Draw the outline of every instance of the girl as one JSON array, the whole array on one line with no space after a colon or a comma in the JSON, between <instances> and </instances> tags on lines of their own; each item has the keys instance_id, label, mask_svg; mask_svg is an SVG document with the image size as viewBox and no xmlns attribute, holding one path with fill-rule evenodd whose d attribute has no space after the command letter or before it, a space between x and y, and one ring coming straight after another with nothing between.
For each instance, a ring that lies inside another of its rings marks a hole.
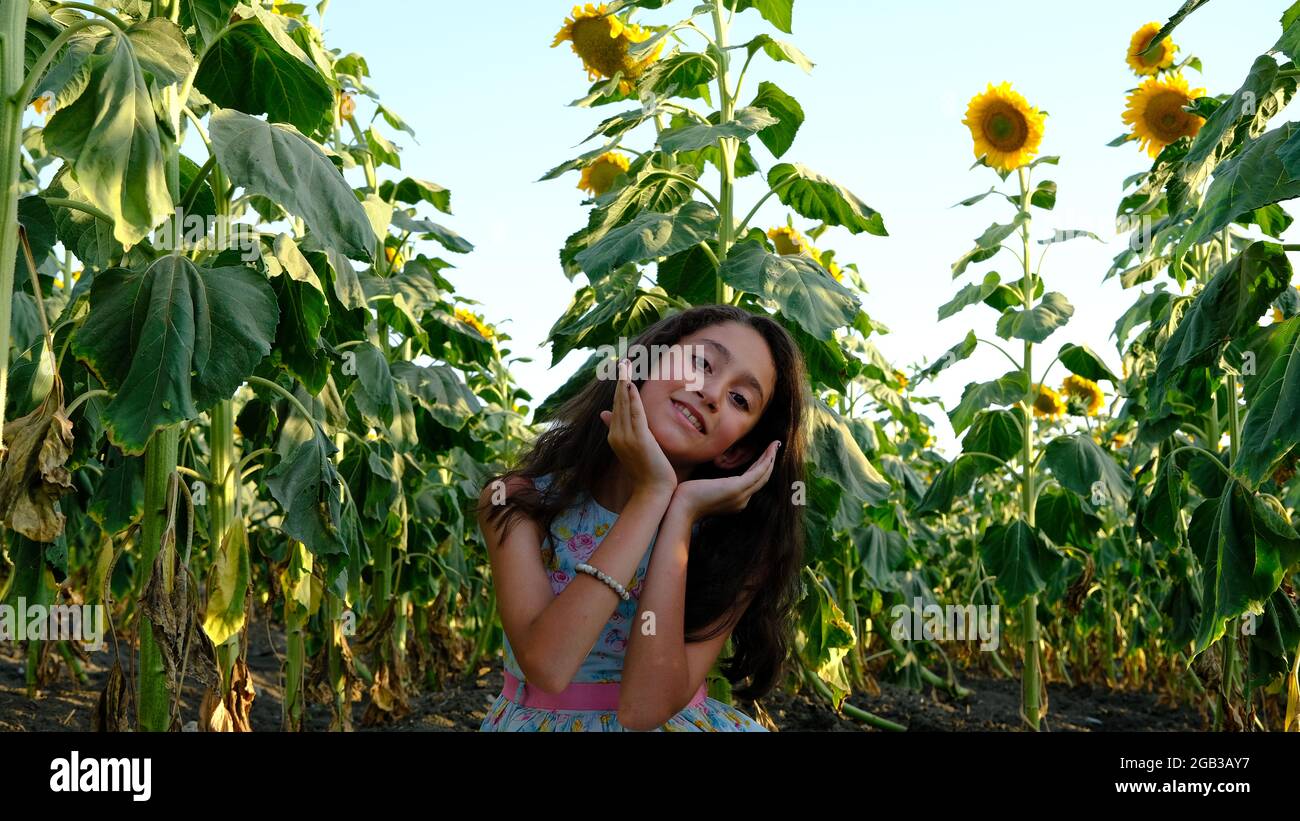
<instances>
[{"instance_id":1,"label":"girl","mask_svg":"<svg viewBox=\"0 0 1300 821\"><path fill-rule=\"evenodd\" d=\"M602 731L647 730L762 731L766 728L735 708L706 696L705 680L729 636L735 649L723 670L738 697L757 700L779 683L793 643L792 612L798 599L803 547L802 507L792 502L794 483L804 479L802 430L806 393L805 365L788 331L772 320L726 304L693 308L661 320L644 331L630 347L637 355L656 354L649 374L633 380L627 361L620 361L618 379L596 379L563 406L516 469L489 480L480 497L478 519L488 550L505 637L506 683L481 724L480 731Z\"/></svg>"}]
</instances>

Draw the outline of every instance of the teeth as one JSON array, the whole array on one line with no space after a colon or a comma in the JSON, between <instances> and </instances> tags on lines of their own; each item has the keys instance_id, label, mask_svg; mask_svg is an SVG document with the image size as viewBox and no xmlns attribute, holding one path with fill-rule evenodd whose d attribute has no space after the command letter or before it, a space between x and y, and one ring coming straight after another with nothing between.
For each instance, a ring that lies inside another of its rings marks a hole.
<instances>
[{"instance_id":1,"label":"teeth","mask_svg":"<svg viewBox=\"0 0 1300 821\"><path fill-rule=\"evenodd\" d=\"M680 412L702 433L704 432L702 422L683 404L675 403Z\"/></svg>"}]
</instances>

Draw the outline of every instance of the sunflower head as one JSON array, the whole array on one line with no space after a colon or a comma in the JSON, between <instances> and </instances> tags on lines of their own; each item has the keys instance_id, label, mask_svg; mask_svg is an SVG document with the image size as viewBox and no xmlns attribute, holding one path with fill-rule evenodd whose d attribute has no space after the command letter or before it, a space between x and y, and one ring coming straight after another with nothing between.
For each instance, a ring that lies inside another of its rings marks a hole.
<instances>
[{"instance_id":1,"label":"sunflower head","mask_svg":"<svg viewBox=\"0 0 1300 821\"><path fill-rule=\"evenodd\" d=\"M770 228L766 235L772 240L778 254L787 255L813 254L812 245L798 230L788 226Z\"/></svg>"},{"instance_id":2,"label":"sunflower head","mask_svg":"<svg viewBox=\"0 0 1300 821\"><path fill-rule=\"evenodd\" d=\"M767 235L780 255L805 255L813 258L838 282L842 282L843 276L840 266L831 258L832 254L820 251L803 235L796 229L790 226L782 226L769 229Z\"/></svg>"},{"instance_id":3,"label":"sunflower head","mask_svg":"<svg viewBox=\"0 0 1300 821\"><path fill-rule=\"evenodd\" d=\"M1066 404L1060 395L1050 387L1040 384L1036 386L1036 393L1033 403L1033 412L1035 416L1052 419L1058 418L1066 412Z\"/></svg>"},{"instance_id":4,"label":"sunflower head","mask_svg":"<svg viewBox=\"0 0 1300 821\"><path fill-rule=\"evenodd\" d=\"M908 386L909 382L908 378L905 373L900 370L894 369L893 374L894 378L900 385L904 389Z\"/></svg>"},{"instance_id":5,"label":"sunflower head","mask_svg":"<svg viewBox=\"0 0 1300 821\"><path fill-rule=\"evenodd\" d=\"M391 268L395 270L401 269L404 264L404 259L400 253L393 247L389 246L385 246L385 255L386 259L390 264Z\"/></svg>"},{"instance_id":6,"label":"sunflower head","mask_svg":"<svg viewBox=\"0 0 1300 821\"><path fill-rule=\"evenodd\" d=\"M1038 152L1043 135L1046 114L1029 105L1023 96L1011 89L1010 83L1005 82L995 87L991 82L986 90L971 99L963 123L969 127L974 141L975 157L985 157L987 164L1002 171L1009 172L1025 164Z\"/></svg>"},{"instance_id":7,"label":"sunflower head","mask_svg":"<svg viewBox=\"0 0 1300 821\"><path fill-rule=\"evenodd\" d=\"M592 196L599 196L608 191L619 174L626 172L630 166L630 161L625 155L614 152L605 152L583 168L578 188L588 191Z\"/></svg>"},{"instance_id":8,"label":"sunflower head","mask_svg":"<svg viewBox=\"0 0 1300 821\"><path fill-rule=\"evenodd\" d=\"M71 273L71 274L68 278L68 284L75 284L79 279L83 271L82 269L77 269ZM63 278L56 278L53 285L57 288L64 288L65 286Z\"/></svg>"},{"instance_id":9,"label":"sunflower head","mask_svg":"<svg viewBox=\"0 0 1300 821\"><path fill-rule=\"evenodd\" d=\"M44 115L48 118L54 114L56 110L55 96L52 91L46 91L38 97L32 102L32 106L37 114Z\"/></svg>"},{"instance_id":10,"label":"sunflower head","mask_svg":"<svg viewBox=\"0 0 1300 821\"><path fill-rule=\"evenodd\" d=\"M598 5L589 3L584 7L574 6L571 13L555 36L552 48L567 40L581 59L590 79L610 78L621 71L620 92L627 95L631 92L634 82L660 55L665 41L661 40L638 60L629 54L629 47L635 43L643 42L651 37L651 33L637 25L625 22L610 11L605 3Z\"/></svg>"},{"instance_id":11,"label":"sunflower head","mask_svg":"<svg viewBox=\"0 0 1300 821\"><path fill-rule=\"evenodd\" d=\"M1128 435L1124 433L1117 433L1112 436L1111 442L1112 446L1117 448L1122 447L1128 442Z\"/></svg>"},{"instance_id":12,"label":"sunflower head","mask_svg":"<svg viewBox=\"0 0 1300 821\"><path fill-rule=\"evenodd\" d=\"M1100 387L1095 382L1074 374L1066 377L1062 385L1062 391L1068 411L1073 415L1082 416L1095 416L1104 404L1104 395Z\"/></svg>"},{"instance_id":13,"label":"sunflower head","mask_svg":"<svg viewBox=\"0 0 1300 821\"><path fill-rule=\"evenodd\" d=\"M1170 38L1166 37L1149 57L1143 59L1141 55L1161 28L1159 22L1150 22L1143 26L1132 35L1127 53L1127 62L1138 75L1153 75L1172 66L1177 47Z\"/></svg>"},{"instance_id":14,"label":"sunflower head","mask_svg":"<svg viewBox=\"0 0 1300 821\"><path fill-rule=\"evenodd\" d=\"M339 116L341 121L345 121L355 114L356 106L353 92L344 91L339 94Z\"/></svg>"},{"instance_id":15,"label":"sunflower head","mask_svg":"<svg viewBox=\"0 0 1300 821\"><path fill-rule=\"evenodd\" d=\"M465 308L457 306L454 311L454 315L458 319L474 328L478 333L486 339L490 339L494 336L493 331L489 328L476 316Z\"/></svg>"},{"instance_id":16,"label":"sunflower head","mask_svg":"<svg viewBox=\"0 0 1300 821\"><path fill-rule=\"evenodd\" d=\"M1127 106L1123 116L1124 122L1132 127L1133 136L1141 141L1139 146L1155 159L1164 148L1183 137L1194 137L1206 120L1182 109L1195 99L1206 94L1203 88L1192 90L1181 73L1147 78L1127 99Z\"/></svg>"}]
</instances>

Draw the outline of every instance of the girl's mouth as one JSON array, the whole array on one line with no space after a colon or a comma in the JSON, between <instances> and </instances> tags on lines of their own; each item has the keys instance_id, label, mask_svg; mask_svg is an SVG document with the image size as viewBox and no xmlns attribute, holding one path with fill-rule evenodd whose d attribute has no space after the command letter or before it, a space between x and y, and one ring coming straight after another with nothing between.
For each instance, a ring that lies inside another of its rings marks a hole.
<instances>
[{"instance_id":1,"label":"girl's mouth","mask_svg":"<svg viewBox=\"0 0 1300 821\"><path fill-rule=\"evenodd\" d=\"M702 436L705 432L703 423L689 407L673 399L672 404L677 409L678 415L685 423Z\"/></svg>"}]
</instances>

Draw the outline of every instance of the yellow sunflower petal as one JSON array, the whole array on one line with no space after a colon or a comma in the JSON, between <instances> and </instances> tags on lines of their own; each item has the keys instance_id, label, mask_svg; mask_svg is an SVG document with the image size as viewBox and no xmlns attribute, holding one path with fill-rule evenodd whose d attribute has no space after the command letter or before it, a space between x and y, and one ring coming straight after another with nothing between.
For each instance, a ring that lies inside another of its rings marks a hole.
<instances>
[{"instance_id":1,"label":"yellow sunflower petal","mask_svg":"<svg viewBox=\"0 0 1300 821\"><path fill-rule=\"evenodd\" d=\"M627 156L614 152L606 152L584 167L577 187L587 191L593 196L599 196L608 191L619 174L626 172L630 166L630 161Z\"/></svg>"},{"instance_id":2,"label":"yellow sunflower petal","mask_svg":"<svg viewBox=\"0 0 1300 821\"><path fill-rule=\"evenodd\" d=\"M1205 122L1204 118L1182 110L1195 99L1205 94L1205 88L1190 89L1187 80L1179 73L1147 78L1127 99L1127 106L1122 120L1131 127L1133 136L1139 140L1140 148L1154 159L1164 148L1183 137L1194 137Z\"/></svg>"},{"instance_id":3,"label":"yellow sunflower petal","mask_svg":"<svg viewBox=\"0 0 1300 821\"><path fill-rule=\"evenodd\" d=\"M1104 394L1100 387L1094 382L1078 375L1071 375L1066 377L1062 385L1062 392L1065 397L1067 408L1072 414L1094 416L1104 406Z\"/></svg>"},{"instance_id":4,"label":"yellow sunflower petal","mask_svg":"<svg viewBox=\"0 0 1300 821\"><path fill-rule=\"evenodd\" d=\"M1064 414L1066 410L1065 402L1057 392L1048 386L1038 384L1036 388L1036 393L1033 403L1033 412L1035 416L1052 419L1058 418Z\"/></svg>"},{"instance_id":5,"label":"yellow sunflower petal","mask_svg":"<svg viewBox=\"0 0 1300 821\"><path fill-rule=\"evenodd\" d=\"M1149 22L1132 35L1126 57L1128 65L1139 75L1152 75L1172 66L1177 47L1170 38L1165 38L1155 52L1145 59L1141 55L1161 28L1159 22Z\"/></svg>"},{"instance_id":6,"label":"yellow sunflower petal","mask_svg":"<svg viewBox=\"0 0 1300 821\"><path fill-rule=\"evenodd\" d=\"M628 53L631 44L645 41L651 37L651 32L635 24L629 23L611 13L607 4L602 3L598 6L589 3L584 7L574 6L571 15L554 37L552 48L568 40L573 50L580 57L590 79L602 77L611 78L621 72L620 89L624 94L630 93L636 80L661 54L664 44L662 40L638 60Z\"/></svg>"},{"instance_id":7,"label":"yellow sunflower petal","mask_svg":"<svg viewBox=\"0 0 1300 821\"><path fill-rule=\"evenodd\" d=\"M986 91L971 98L964 121L973 136L975 157L984 157L988 165L1004 171L1011 171L1025 164L1037 154L1043 137L1045 115L1027 102L1023 96L1013 90L1008 82L995 86L990 83Z\"/></svg>"}]
</instances>

